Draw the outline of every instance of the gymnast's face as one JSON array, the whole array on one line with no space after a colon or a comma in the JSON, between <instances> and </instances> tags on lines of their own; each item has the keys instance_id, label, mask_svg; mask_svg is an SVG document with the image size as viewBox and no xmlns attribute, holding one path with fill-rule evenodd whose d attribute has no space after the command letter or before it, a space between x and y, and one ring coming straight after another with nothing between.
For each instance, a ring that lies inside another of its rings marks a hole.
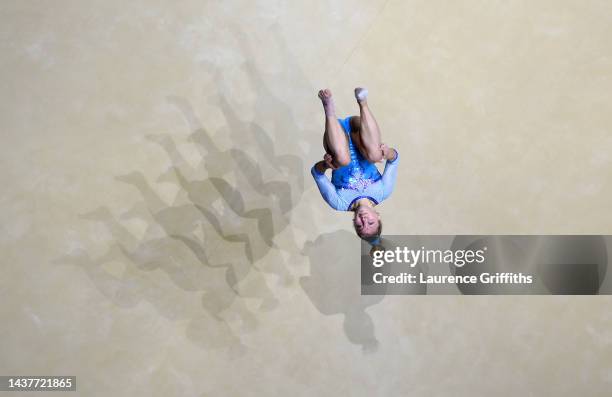
<instances>
[{"instance_id":1,"label":"gymnast's face","mask_svg":"<svg viewBox=\"0 0 612 397\"><path fill-rule=\"evenodd\" d=\"M354 212L354 217L353 221L355 229L357 233L361 237L369 237L375 234L378 230L379 226L380 216L373 208L363 206Z\"/></svg>"}]
</instances>

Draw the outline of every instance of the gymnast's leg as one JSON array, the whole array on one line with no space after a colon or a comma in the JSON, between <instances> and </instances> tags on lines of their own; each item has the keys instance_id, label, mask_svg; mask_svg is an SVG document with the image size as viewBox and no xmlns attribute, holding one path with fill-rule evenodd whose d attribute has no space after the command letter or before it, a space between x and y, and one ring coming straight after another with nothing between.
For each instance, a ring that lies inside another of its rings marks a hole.
<instances>
[{"instance_id":1,"label":"gymnast's leg","mask_svg":"<svg viewBox=\"0 0 612 397\"><path fill-rule=\"evenodd\" d=\"M352 124L358 125L359 133L358 147L362 155L369 161L373 163L382 161L383 155L380 147L381 143L381 136L379 127L368 105L367 100L368 90L363 88L359 87L355 89L355 94L360 110L360 116L351 119Z\"/></svg>"},{"instance_id":2,"label":"gymnast's leg","mask_svg":"<svg viewBox=\"0 0 612 397\"><path fill-rule=\"evenodd\" d=\"M325 113L325 131L323 140L323 144L326 152L330 154L333 158L334 165L338 167L344 166L350 163L351 160L348 145L348 139L342 127L338 121L335 112L335 108L331 92L329 89L319 90L318 95L322 102Z\"/></svg>"}]
</instances>

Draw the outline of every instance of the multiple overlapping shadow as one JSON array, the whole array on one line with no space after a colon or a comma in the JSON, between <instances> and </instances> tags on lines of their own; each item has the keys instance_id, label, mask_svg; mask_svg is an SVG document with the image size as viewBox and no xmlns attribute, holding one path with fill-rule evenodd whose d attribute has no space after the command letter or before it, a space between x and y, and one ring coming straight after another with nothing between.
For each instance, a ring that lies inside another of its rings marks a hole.
<instances>
[{"instance_id":1,"label":"multiple overlapping shadow","mask_svg":"<svg viewBox=\"0 0 612 397\"><path fill-rule=\"evenodd\" d=\"M289 105L274 94L253 62L253 53L244 34L237 26L233 31L246 61L241 68L257 94L253 107L258 123L242 120L229 100L223 72L213 65L207 65L217 86L209 100L222 112L226 127L213 132L206 128L188 100L180 97L168 97L167 101L181 114L189 128L186 142L201 155L201 163L193 167L177 148L181 144L178 133L148 135L146 139L162 148L169 158L169 167L155 182L174 184L179 193L173 203L168 205L140 170L116 176L115 180L136 189L142 199L116 218L106 205L80 216L82 220L101 223L113 237L105 254L94 257L84 248L57 259L56 263L77 265L82 268L99 291L118 306L132 307L146 300L165 318L188 320L187 335L194 343L205 348L223 348L236 355L246 351L240 335L257 327L257 310L274 310L279 301L268 283L277 279L281 285L292 285L295 281L290 265L304 261L304 248L296 239L294 231L300 228L306 231L317 230L307 205L300 207L299 222L294 222L295 208L304 194L306 173L310 167L304 163L321 156L320 135L302 131L291 114L308 102ZM345 331L350 341L371 349L376 346L372 323L359 296L359 282L343 283L342 288L351 288L351 297L337 288L327 294L320 294L322 287L313 288L312 280L328 280L340 270L347 275L358 275L358 261L338 268L326 259L328 254L357 248L356 237L347 232L337 232L332 239L320 238L307 244L312 275L300 283L316 307L325 315L342 313L346 316ZM314 93L277 33L272 35L282 52L287 82L295 90ZM184 306L185 298L181 291L201 294L202 312ZM147 225L143 238L135 237L123 223L135 219ZM178 289L170 290L156 276L161 270ZM107 263L119 263L121 271L109 271ZM219 136L232 143L229 149L223 149Z\"/></svg>"}]
</instances>

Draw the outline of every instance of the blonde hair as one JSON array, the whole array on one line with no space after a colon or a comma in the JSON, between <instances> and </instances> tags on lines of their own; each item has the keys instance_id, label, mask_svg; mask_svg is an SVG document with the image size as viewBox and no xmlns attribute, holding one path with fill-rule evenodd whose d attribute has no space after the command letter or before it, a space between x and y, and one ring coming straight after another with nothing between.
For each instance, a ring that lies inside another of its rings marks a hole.
<instances>
[{"instance_id":1,"label":"blonde hair","mask_svg":"<svg viewBox=\"0 0 612 397\"><path fill-rule=\"evenodd\" d=\"M370 257L373 257L375 252L380 251L386 251L385 247L383 245L379 244L372 245L372 248L371 248L369 253Z\"/></svg>"}]
</instances>

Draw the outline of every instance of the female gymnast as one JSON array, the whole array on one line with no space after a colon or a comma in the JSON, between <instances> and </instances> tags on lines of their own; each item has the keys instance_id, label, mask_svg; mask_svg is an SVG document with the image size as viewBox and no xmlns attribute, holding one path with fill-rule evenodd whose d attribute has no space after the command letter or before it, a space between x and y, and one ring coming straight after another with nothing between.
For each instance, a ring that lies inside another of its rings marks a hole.
<instances>
[{"instance_id":1,"label":"female gymnast","mask_svg":"<svg viewBox=\"0 0 612 397\"><path fill-rule=\"evenodd\" d=\"M367 101L368 90L358 87L354 92L360 111L360 116L350 116L343 119L336 118L335 109L331 91L328 89L320 90L318 95L322 102L325 114L325 131L323 139L323 145L326 153L322 161L317 162L312 168L311 172L323 198L333 209L341 211L354 211L353 224L358 236L374 245L379 243L382 226L379 213L373 208L391 195L395 185L399 156L397 151L381 142L380 130L369 108ZM386 160L384 171L381 175L374 163L381 161ZM332 168L331 182L324 174L327 168Z\"/></svg>"}]
</instances>

